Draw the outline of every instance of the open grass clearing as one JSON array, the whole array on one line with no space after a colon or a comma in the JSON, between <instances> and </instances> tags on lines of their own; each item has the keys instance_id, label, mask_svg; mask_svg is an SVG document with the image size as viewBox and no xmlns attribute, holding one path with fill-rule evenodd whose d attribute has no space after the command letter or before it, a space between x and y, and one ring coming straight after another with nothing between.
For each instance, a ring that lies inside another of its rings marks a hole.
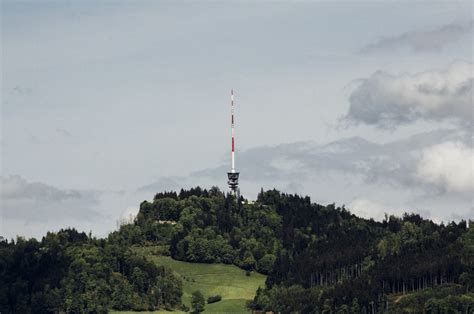
<instances>
[{"instance_id":1,"label":"open grass clearing","mask_svg":"<svg viewBox=\"0 0 474 314\"><path fill-rule=\"evenodd\" d=\"M206 305L205 313L247 313L251 312L245 306L247 300L253 299L258 287L264 287L266 276L253 272L248 277L245 271L233 265L218 264L191 263L174 260L168 256L161 256L151 253L156 251L151 248L144 247L135 249L138 253L144 254L158 265L162 265L171 269L183 279L183 303L191 308L191 296L194 291L200 290L206 299L213 295L221 295L222 300L218 302ZM165 313L165 311L155 313Z\"/></svg>"}]
</instances>

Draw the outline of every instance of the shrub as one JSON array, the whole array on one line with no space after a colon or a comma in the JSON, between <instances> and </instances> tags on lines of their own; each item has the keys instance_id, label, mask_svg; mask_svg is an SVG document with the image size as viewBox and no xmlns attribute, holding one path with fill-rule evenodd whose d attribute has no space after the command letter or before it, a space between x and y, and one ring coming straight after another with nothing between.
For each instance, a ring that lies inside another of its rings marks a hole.
<instances>
[{"instance_id":1,"label":"shrub","mask_svg":"<svg viewBox=\"0 0 474 314\"><path fill-rule=\"evenodd\" d=\"M208 304L218 302L222 300L220 299L222 299L220 295L213 295L215 296L210 296L207 300L207 302Z\"/></svg>"},{"instance_id":2,"label":"shrub","mask_svg":"<svg viewBox=\"0 0 474 314\"><path fill-rule=\"evenodd\" d=\"M272 270L276 259L275 255L271 254L265 254L257 263L257 271L264 274L269 274Z\"/></svg>"},{"instance_id":3,"label":"shrub","mask_svg":"<svg viewBox=\"0 0 474 314\"><path fill-rule=\"evenodd\" d=\"M194 293L193 291L191 303L193 309L195 313L199 313L204 311L205 307L205 301L204 297L200 291L195 291Z\"/></svg>"}]
</instances>

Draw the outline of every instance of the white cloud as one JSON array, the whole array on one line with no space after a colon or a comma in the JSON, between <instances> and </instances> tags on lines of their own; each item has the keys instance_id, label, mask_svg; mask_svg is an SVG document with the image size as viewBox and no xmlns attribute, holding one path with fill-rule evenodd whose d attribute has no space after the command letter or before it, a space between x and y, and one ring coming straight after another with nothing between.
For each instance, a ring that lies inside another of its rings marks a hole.
<instances>
[{"instance_id":1,"label":"white cloud","mask_svg":"<svg viewBox=\"0 0 474 314\"><path fill-rule=\"evenodd\" d=\"M439 223L442 221L448 221L465 219L470 216L467 214L465 209L461 209L456 212L448 212L446 209L454 203L451 199L449 204L446 198L430 199L434 204L429 204L413 199L408 202L402 199L387 201L380 197L380 195L365 195L354 198L347 207L355 215L368 219L372 218L377 221L382 221L386 215L392 215L401 216L407 213L416 213L427 219L431 219Z\"/></svg>"},{"instance_id":2,"label":"white cloud","mask_svg":"<svg viewBox=\"0 0 474 314\"><path fill-rule=\"evenodd\" d=\"M118 224L128 224L133 222L137 215L139 211L139 207L135 206L137 205L131 205L133 206L129 206L122 212L118 221Z\"/></svg>"},{"instance_id":3,"label":"white cloud","mask_svg":"<svg viewBox=\"0 0 474 314\"><path fill-rule=\"evenodd\" d=\"M394 214L396 212L391 208L386 205L370 200L363 198L358 198L349 203L348 207L352 213L360 217L366 218L368 219L372 218L377 221L382 221L386 213Z\"/></svg>"},{"instance_id":4,"label":"white cloud","mask_svg":"<svg viewBox=\"0 0 474 314\"><path fill-rule=\"evenodd\" d=\"M464 126L473 126L473 107L472 99L474 77L473 79L474 64L461 61L453 63L447 70L432 70L414 74L392 75L382 71L378 71L368 78L360 80L360 84L349 96L350 107L346 117L347 121L359 124L373 125L382 128L395 128L400 125L407 124L420 120L441 121L455 121Z\"/></svg>"},{"instance_id":5,"label":"white cloud","mask_svg":"<svg viewBox=\"0 0 474 314\"><path fill-rule=\"evenodd\" d=\"M451 192L474 192L474 152L473 148L468 146L461 142L446 142L431 147L424 150L422 157L418 165L416 175L421 181L429 184L433 184L444 190Z\"/></svg>"}]
</instances>

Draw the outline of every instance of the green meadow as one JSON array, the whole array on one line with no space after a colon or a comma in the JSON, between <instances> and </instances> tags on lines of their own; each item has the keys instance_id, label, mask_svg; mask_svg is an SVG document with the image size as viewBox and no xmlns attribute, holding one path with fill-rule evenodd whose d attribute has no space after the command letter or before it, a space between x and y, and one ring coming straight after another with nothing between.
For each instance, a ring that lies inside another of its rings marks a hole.
<instances>
[{"instance_id":1,"label":"green meadow","mask_svg":"<svg viewBox=\"0 0 474 314\"><path fill-rule=\"evenodd\" d=\"M192 263L174 260L168 256L164 256L156 255L156 248L150 247L141 247L134 249L138 252L145 255L158 265L169 267L183 279L183 295L182 300L184 304L191 308L191 296L194 291L199 290L202 292L206 300L209 296L216 295L221 295L222 300L218 302L206 305L204 313L251 313L246 307L246 301L254 298L257 287L264 287L266 276L252 271L251 276L247 276L245 271L233 265L219 264L214 264ZM160 311L154 313L166 313L166 311Z\"/></svg>"}]
</instances>

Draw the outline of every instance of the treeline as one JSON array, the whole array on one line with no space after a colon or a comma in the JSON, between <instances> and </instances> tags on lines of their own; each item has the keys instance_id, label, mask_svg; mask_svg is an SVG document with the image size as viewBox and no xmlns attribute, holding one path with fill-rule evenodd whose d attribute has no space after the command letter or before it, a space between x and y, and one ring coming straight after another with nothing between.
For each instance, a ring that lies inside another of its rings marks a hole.
<instances>
[{"instance_id":1,"label":"treeline","mask_svg":"<svg viewBox=\"0 0 474 314\"><path fill-rule=\"evenodd\" d=\"M467 229L465 221L440 225L414 214L405 214L402 218L388 216L380 223L368 220L361 219L349 214L343 209L335 209L328 212L317 205L304 204L290 196L270 191L260 196L261 202L275 204L275 208L283 217L283 228L287 234L294 230L293 241L282 241L283 249L278 252L275 264L267 279L267 288L258 292L256 297L250 305L253 309L270 309L284 312L290 309L303 312L312 311L327 313L342 312L392 313L397 304L391 297L393 294L402 295L414 292L424 292L410 304L412 312L443 313L447 311L469 313L474 312L474 294L469 293L469 289L474 283L474 231ZM457 290L456 295L423 299L432 292L428 292L449 284L460 285L465 287ZM307 236L298 236L310 240L299 246L293 244L299 242L296 237L299 232Z\"/></svg>"},{"instance_id":2,"label":"treeline","mask_svg":"<svg viewBox=\"0 0 474 314\"><path fill-rule=\"evenodd\" d=\"M134 253L130 248L119 243L119 233L112 234L108 239L97 239L73 229L67 229L54 233L49 233L40 240L18 238L14 241L0 240L0 313L107 313L110 309L123 310L153 310L163 308L174 308L181 305L182 283L170 270L160 267Z\"/></svg>"},{"instance_id":3,"label":"treeline","mask_svg":"<svg viewBox=\"0 0 474 314\"><path fill-rule=\"evenodd\" d=\"M275 190L261 191L254 203L225 194L215 188L208 190L197 188L187 191L158 193L152 202L142 202L135 224L127 226L130 236L127 240L136 244L155 243L170 244L170 252L173 258L190 262L231 263L250 271L254 270L268 275L265 289L260 289L249 307L255 310L292 311L326 313L356 311L375 313L387 312L395 304L390 295L424 292L451 284L464 287L462 297L452 299L452 304L439 306L450 306L463 312L474 310L474 295L467 290L474 284L474 237L465 222L444 224L438 224L414 214L406 214L402 217L388 216L381 222L359 218L343 207L332 205L324 206L312 203L309 197L285 194ZM425 300L417 307L426 311L429 304L435 304L434 300Z\"/></svg>"}]
</instances>

